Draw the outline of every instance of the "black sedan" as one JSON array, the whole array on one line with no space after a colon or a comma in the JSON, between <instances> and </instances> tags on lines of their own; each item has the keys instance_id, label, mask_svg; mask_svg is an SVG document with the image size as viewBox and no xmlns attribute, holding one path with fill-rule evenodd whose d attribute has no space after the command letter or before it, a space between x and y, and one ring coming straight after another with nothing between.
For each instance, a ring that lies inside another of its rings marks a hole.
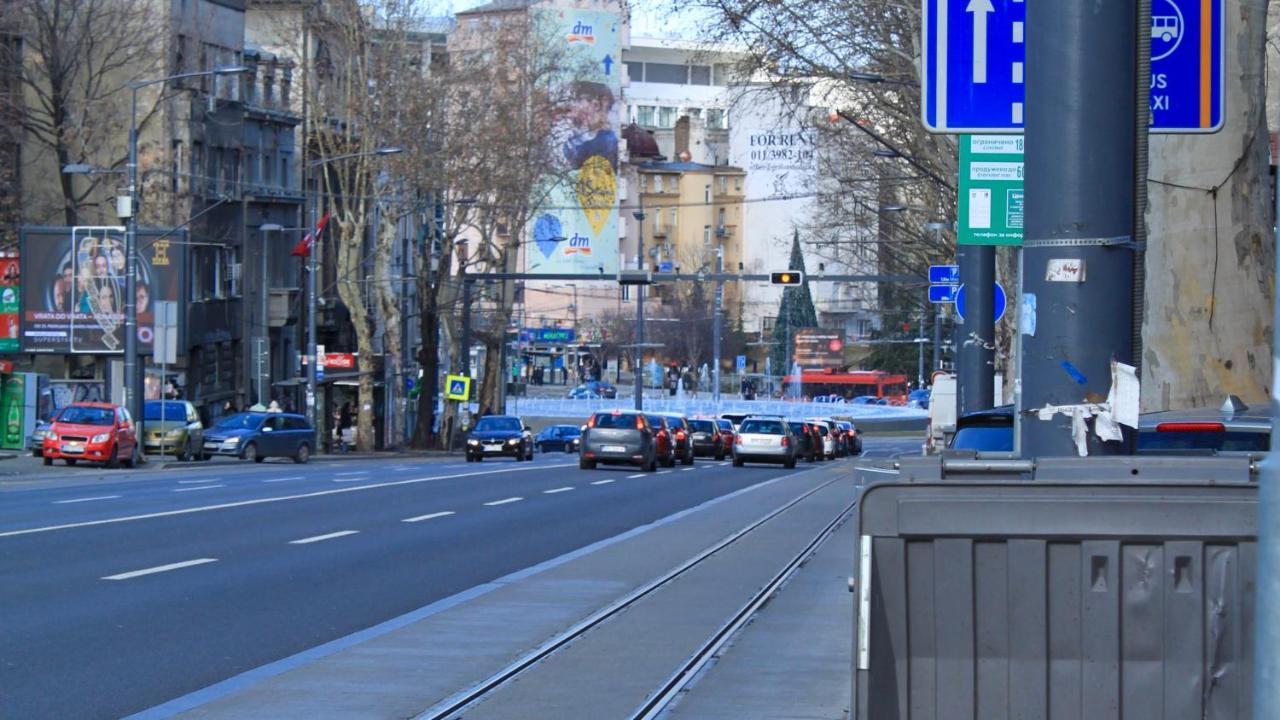
<instances>
[{"instance_id":1,"label":"black sedan","mask_svg":"<svg viewBox=\"0 0 1280 720\"><path fill-rule=\"evenodd\" d=\"M576 452L581 434L581 427L574 425L565 424L545 427L535 438L535 447L538 452Z\"/></svg>"},{"instance_id":2,"label":"black sedan","mask_svg":"<svg viewBox=\"0 0 1280 720\"><path fill-rule=\"evenodd\" d=\"M466 457L468 462L480 462L486 457L512 457L517 461L533 460L533 438L530 429L516 416L482 416L468 435L467 440Z\"/></svg>"}]
</instances>

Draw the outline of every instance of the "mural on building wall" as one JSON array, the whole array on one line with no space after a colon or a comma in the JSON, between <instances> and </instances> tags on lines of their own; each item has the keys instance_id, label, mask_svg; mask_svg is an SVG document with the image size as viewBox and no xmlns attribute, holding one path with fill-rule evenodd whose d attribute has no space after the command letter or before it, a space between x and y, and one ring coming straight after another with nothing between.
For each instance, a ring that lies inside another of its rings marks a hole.
<instances>
[{"instance_id":1,"label":"mural on building wall","mask_svg":"<svg viewBox=\"0 0 1280 720\"><path fill-rule=\"evenodd\" d=\"M21 287L22 311L22 350L28 352L114 353L123 351L124 297L126 283L125 234L117 229L81 228L24 228L22 233L21 274L28 280ZM165 234L158 231L138 231L139 267L135 288L140 346L145 353L153 341L153 302L160 300L182 301L185 235L178 233Z\"/></svg>"},{"instance_id":2,"label":"mural on building wall","mask_svg":"<svg viewBox=\"0 0 1280 720\"><path fill-rule=\"evenodd\" d=\"M617 178L619 121L621 103L619 17L617 13L568 9L540 10L542 25L554 35L553 42L565 43L574 77L563 78L562 92L567 98L557 116L549 141L562 166L551 182L543 210L536 214L529 231L534 241L526 257L529 273L616 273L618 260L618 182Z\"/></svg>"}]
</instances>

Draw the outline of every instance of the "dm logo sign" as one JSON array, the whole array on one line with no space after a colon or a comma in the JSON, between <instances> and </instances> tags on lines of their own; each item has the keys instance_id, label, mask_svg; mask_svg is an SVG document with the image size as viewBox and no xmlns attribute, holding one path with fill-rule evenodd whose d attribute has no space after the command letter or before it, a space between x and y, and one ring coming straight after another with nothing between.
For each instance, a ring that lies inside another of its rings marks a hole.
<instances>
[{"instance_id":1,"label":"dm logo sign","mask_svg":"<svg viewBox=\"0 0 1280 720\"><path fill-rule=\"evenodd\" d=\"M591 44L595 43L594 29L592 25L581 20L577 20L566 37L566 40L571 43L575 42L579 42Z\"/></svg>"}]
</instances>

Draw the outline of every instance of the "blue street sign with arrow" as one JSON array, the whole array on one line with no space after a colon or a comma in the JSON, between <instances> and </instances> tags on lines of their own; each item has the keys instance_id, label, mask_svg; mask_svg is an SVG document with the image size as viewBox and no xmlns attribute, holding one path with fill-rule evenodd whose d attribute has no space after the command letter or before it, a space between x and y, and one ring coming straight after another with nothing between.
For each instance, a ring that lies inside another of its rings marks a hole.
<instances>
[{"instance_id":1,"label":"blue street sign with arrow","mask_svg":"<svg viewBox=\"0 0 1280 720\"><path fill-rule=\"evenodd\" d=\"M1006 293L998 283L994 283L994 321L998 322L1006 311L1007 301ZM955 296L955 306L957 312L963 321L965 314L965 286L961 285Z\"/></svg>"},{"instance_id":2,"label":"blue street sign with arrow","mask_svg":"<svg viewBox=\"0 0 1280 720\"><path fill-rule=\"evenodd\" d=\"M610 54L606 54L602 60L604 68L604 73L606 76L611 74L611 68L615 61L613 59Z\"/></svg>"},{"instance_id":3,"label":"blue street sign with arrow","mask_svg":"<svg viewBox=\"0 0 1280 720\"><path fill-rule=\"evenodd\" d=\"M1024 124L1026 33L1051 32L1055 29L1027 29L1025 0L923 0L922 122L931 132L983 134L1022 133ZM1222 126L1224 114L1224 0L1152 0L1151 26L1139 32L1139 40L1151 42L1151 133L1216 132Z\"/></svg>"}]
</instances>

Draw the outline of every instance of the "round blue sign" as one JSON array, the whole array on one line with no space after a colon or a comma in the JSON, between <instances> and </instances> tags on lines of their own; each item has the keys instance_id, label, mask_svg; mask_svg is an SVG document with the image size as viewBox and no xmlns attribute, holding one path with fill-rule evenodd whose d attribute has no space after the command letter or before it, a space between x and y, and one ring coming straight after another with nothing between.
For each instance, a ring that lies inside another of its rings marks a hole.
<instances>
[{"instance_id":1,"label":"round blue sign","mask_svg":"<svg viewBox=\"0 0 1280 720\"><path fill-rule=\"evenodd\" d=\"M1006 311L1007 301L1006 293L998 283L994 283L994 315L993 322L998 322ZM965 286L961 285L955 297L955 304L957 312L963 321L965 314Z\"/></svg>"}]
</instances>

